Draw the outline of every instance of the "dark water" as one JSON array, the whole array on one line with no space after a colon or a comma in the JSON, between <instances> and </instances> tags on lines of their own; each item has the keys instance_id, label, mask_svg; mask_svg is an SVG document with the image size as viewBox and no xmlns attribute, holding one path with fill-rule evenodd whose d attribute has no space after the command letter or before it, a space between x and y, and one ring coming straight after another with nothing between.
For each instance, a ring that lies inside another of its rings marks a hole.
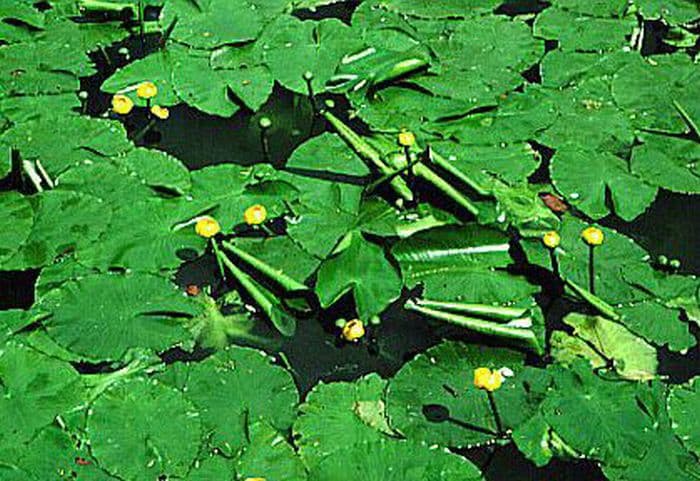
<instances>
[{"instance_id":1,"label":"dark water","mask_svg":"<svg viewBox=\"0 0 700 481\"><path fill-rule=\"evenodd\" d=\"M138 143L173 154L192 170L219 163L233 163L248 165L266 160L280 164L300 143L324 130L324 125L313 117L308 99L288 92L278 87L259 113L242 110L229 119L204 114L185 105L173 107L168 122L161 123ZM336 311L300 321L296 336L289 340L275 338L272 332L261 326L262 333L274 339L267 349L280 354L281 363L290 366L301 392L305 393L319 381L351 380L369 372L377 372L385 377L391 376L414 355L449 337L487 344L489 340L458 331L448 326L433 323L402 309L400 299L384 314L381 325L369 327L368 337L356 346L340 343L332 320L349 314L350 304L341 304ZM700 257L697 252L700 241L700 196L683 196L662 190L651 208L632 223L627 223L615 217L606 218L606 224L632 237L654 256L661 254L681 260L681 272L700 274ZM461 452L482 468L487 479L495 481L603 481L603 476L595 463L554 461L544 468L536 468L511 445L501 447L486 447ZM89 115L103 115L109 104L109 96L99 92L99 84L119 66L130 60L117 52L120 46L128 45L132 59L144 55L138 42L133 39L107 50L110 63L97 58L99 74L83 80L82 88L90 94L85 110ZM30 306L33 301L33 288L38 271L0 272L0 309ZM217 267L211 255L182 265L175 280L183 287L189 284L210 285L217 293L227 288L219 277ZM681 382L700 373L700 349L696 348L684 356L659 350L660 370L675 382ZM557 300L556 288L545 280L542 300L547 303L547 322L551 327L560 324L562 317L574 306ZM269 147L268 160L262 146L258 121L263 114L274 121L268 137ZM194 355L175 350L164 354L166 362L174 362ZM510 2L517 13L526 8L541 7L543 2ZM126 126L131 134L142 129L145 116ZM150 38L145 51L157 46L157 39ZM331 11L344 20L347 13Z\"/></svg>"}]
</instances>

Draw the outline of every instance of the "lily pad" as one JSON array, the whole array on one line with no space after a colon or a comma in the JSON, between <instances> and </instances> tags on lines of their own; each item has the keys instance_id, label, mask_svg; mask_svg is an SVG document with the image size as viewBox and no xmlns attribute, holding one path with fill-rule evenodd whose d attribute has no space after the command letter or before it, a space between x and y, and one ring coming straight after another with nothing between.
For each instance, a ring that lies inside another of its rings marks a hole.
<instances>
[{"instance_id":1,"label":"lily pad","mask_svg":"<svg viewBox=\"0 0 700 481\"><path fill-rule=\"evenodd\" d=\"M51 291L38 301L37 310L52 314L43 322L48 334L64 347L91 360L120 360L130 348L139 347L160 351L177 344L190 340L190 334L184 326L183 318L191 317L199 313L201 307L181 293L165 278L144 274L118 275L114 273L90 276L70 281Z\"/></svg>"},{"instance_id":2,"label":"lily pad","mask_svg":"<svg viewBox=\"0 0 700 481\"><path fill-rule=\"evenodd\" d=\"M270 358L260 351L234 346L219 352L203 362L173 365L161 377L162 381L175 387L186 395L198 409L204 429L211 435L210 443L228 455L238 454L247 444L247 423L261 418L278 430L283 431L291 428L298 399L298 394L292 378L288 371L271 364Z\"/></svg>"},{"instance_id":3,"label":"lily pad","mask_svg":"<svg viewBox=\"0 0 700 481\"><path fill-rule=\"evenodd\" d=\"M84 392L80 376L69 364L40 354L31 349L15 343L5 343L0 350L0 414L0 446L8 447L28 441L46 426L52 423L55 417L77 406L82 402Z\"/></svg>"},{"instance_id":4,"label":"lily pad","mask_svg":"<svg viewBox=\"0 0 700 481\"><path fill-rule=\"evenodd\" d=\"M401 279L392 264L388 261L382 248L365 240L359 232L354 231L342 240L336 250L321 266L317 275L316 292L323 308L329 307L341 298L344 294L351 292L355 302L358 316L362 319L367 320L374 316L379 314L393 301L399 297L401 290Z\"/></svg>"},{"instance_id":5,"label":"lily pad","mask_svg":"<svg viewBox=\"0 0 700 481\"><path fill-rule=\"evenodd\" d=\"M115 384L100 396L91 407L87 422L86 431L94 456L107 471L121 479L133 481L168 476L185 477L197 455L201 442L202 424L195 407L178 391L161 383L141 378L135 378L125 382Z\"/></svg>"},{"instance_id":6,"label":"lily pad","mask_svg":"<svg viewBox=\"0 0 700 481\"><path fill-rule=\"evenodd\" d=\"M34 213L31 202L25 197L15 192L0 193L0 222L2 225L11 226L11 228L0 232L0 266L5 258L11 257L26 240L31 232L34 221Z\"/></svg>"},{"instance_id":7,"label":"lily pad","mask_svg":"<svg viewBox=\"0 0 700 481\"><path fill-rule=\"evenodd\" d=\"M359 478L368 481L438 481L446 479L458 479L466 481L477 481L483 479L476 466L464 458L440 449L431 449L422 445L405 441L382 441L374 443L363 444L342 448L336 456L329 457L310 471L309 480L314 481L332 480L337 481L351 481Z\"/></svg>"},{"instance_id":8,"label":"lily pad","mask_svg":"<svg viewBox=\"0 0 700 481\"><path fill-rule=\"evenodd\" d=\"M673 430L684 445L697 456L700 455L700 438L697 433L700 433L700 424L695 414L700 403L700 378L695 377L686 384L682 385L674 386L671 390L668 401L669 413L673 422L672 425Z\"/></svg>"},{"instance_id":9,"label":"lily pad","mask_svg":"<svg viewBox=\"0 0 700 481\"><path fill-rule=\"evenodd\" d=\"M517 375L522 369L523 355L510 350L468 345L451 341L447 341L417 356L403 367L390 382L387 391L387 409L391 427L412 440L448 447L461 448L491 440L499 436L497 424L486 391L476 388L473 383L475 369L481 367L493 369L508 368ZM522 387L508 377L494 396L499 413L503 417L504 428L511 428L527 416Z\"/></svg>"},{"instance_id":10,"label":"lily pad","mask_svg":"<svg viewBox=\"0 0 700 481\"><path fill-rule=\"evenodd\" d=\"M375 374L371 374L351 383L347 382L321 383L314 387L307 396L305 402L299 407L300 413L294 425L294 430L301 455L306 465L312 468L328 457L337 457L339 451L360 444L374 443L392 433L386 418L384 392L387 382Z\"/></svg>"}]
</instances>

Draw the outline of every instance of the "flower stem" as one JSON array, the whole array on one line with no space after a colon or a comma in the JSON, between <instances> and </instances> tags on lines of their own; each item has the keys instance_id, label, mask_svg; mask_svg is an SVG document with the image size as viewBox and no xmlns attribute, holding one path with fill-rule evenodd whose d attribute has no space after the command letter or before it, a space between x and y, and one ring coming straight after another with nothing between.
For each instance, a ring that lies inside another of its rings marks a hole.
<instances>
[{"instance_id":1,"label":"flower stem","mask_svg":"<svg viewBox=\"0 0 700 481\"><path fill-rule=\"evenodd\" d=\"M383 161L380 153L371 146L360 136L329 111L323 111L322 114L327 121L333 126L338 133L362 159L370 163L384 175L390 175L395 171ZM395 177L390 180L390 185L397 195L408 202L412 202L414 199L413 193L404 180L399 177Z\"/></svg>"},{"instance_id":2,"label":"flower stem","mask_svg":"<svg viewBox=\"0 0 700 481\"><path fill-rule=\"evenodd\" d=\"M232 243L224 240L222 243L223 248L267 277L285 291L289 292L300 291L305 291L310 288L282 272L236 246Z\"/></svg>"},{"instance_id":3,"label":"flower stem","mask_svg":"<svg viewBox=\"0 0 700 481\"><path fill-rule=\"evenodd\" d=\"M486 391L490 406L493 414L497 429L498 435L501 436L505 433L502 423L495 401L492 391Z\"/></svg>"},{"instance_id":4,"label":"flower stem","mask_svg":"<svg viewBox=\"0 0 700 481\"><path fill-rule=\"evenodd\" d=\"M598 297L594 294L575 283L567 278L563 278L565 284L573 290L578 295L596 309L604 316L609 319L616 321L620 321L621 317L614 309L614 308Z\"/></svg>"},{"instance_id":5,"label":"flower stem","mask_svg":"<svg viewBox=\"0 0 700 481\"><path fill-rule=\"evenodd\" d=\"M595 294L595 279L594 256L594 251L595 247L593 245L589 245L588 265L588 269L589 291L593 294Z\"/></svg>"}]
</instances>

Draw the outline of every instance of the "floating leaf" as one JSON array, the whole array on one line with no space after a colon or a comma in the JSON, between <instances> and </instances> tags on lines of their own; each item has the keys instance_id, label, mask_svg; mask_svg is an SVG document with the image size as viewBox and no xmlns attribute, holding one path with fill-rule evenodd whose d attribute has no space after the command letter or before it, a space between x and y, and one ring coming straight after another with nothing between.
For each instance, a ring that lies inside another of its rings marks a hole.
<instances>
[{"instance_id":1,"label":"floating leaf","mask_svg":"<svg viewBox=\"0 0 700 481\"><path fill-rule=\"evenodd\" d=\"M386 258L382 248L365 240L359 232L353 231L341 241L338 247L334 252L321 266L317 275L316 292L323 308L329 307L350 291L354 299L358 315L361 319L368 320L373 316L380 314L391 302L397 299L401 291L401 281L396 271Z\"/></svg>"},{"instance_id":2,"label":"floating leaf","mask_svg":"<svg viewBox=\"0 0 700 481\"><path fill-rule=\"evenodd\" d=\"M371 374L351 383L344 382L322 383L315 386L307 396L305 401L299 408L300 414L294 425L294 430L301 455L306 465L312 468L320 463L325 458L338 456L338 452L351 446L362 444L374 443L392 433L388 425L385 411L384 390L387 383L376 374Z\"/></svg>"},{"instance_id":3,"label":"floating leaf","mask_svg":"<svg viewBox=\"0 0 700 481\"><path fill-rule=\"evenodd\" d=\"M350 481L358 478L369 481L439 481L445 479L458 479L466 481L477 481L483 479L478 469L464 458L442 450L429 448L422 445L406 441L383 441L374 443L363 444L342 448L336 455L327 458L310 471L309 480L314 481L332 480L337 481Z\"/></svg>"},{"instance_id":4,"label":"floating leaf","mask_svg":"<svg viewBox=\"0 0 700 481\"><path fill-rule=\"evenodd\" d=\"M0 350L0 422L0 446L9 447L28 441L36 435L40 429L52 423L55 417L77 406L82 401L83 389L79 374L68 364L40 354L31 349L15 343L5 343Z\"/></svg>"},{"instance_id":5,"label":"floating leaf","mask_svg":"<svg viewBox=\"0 0 700 481\"><path fill-rule=\"evenodd\" d=\"M0 224L11 227L0 232L0 265L2 265L3 261L14 254L26 240L30 235L34 221L34 214L31 203L26 197L14 192L4 192L0 194Z\"/></svg>"},{"instance_id":6,"label":"floating leaf","mask_svg":"<svg viewBox=\"0 0 700 481\"><path fill-rule=\"evenodd\" d=\"M163 476L185 477L199 450L202 432L201 420L194 406L178 391L161 383L141 378L135 378L125 382L114 384L93 403L87 420L86 433L91 445L91 450L97 460L107 471L121 479L133 481Z\"/></svg>"},{"instance_id":7,"label":"floating leaf","mask_svg":"<svg viewBox=\"0 0 700 481\"><path fill-rule=\"evenodd\" d=\"M695 377L686 384L673 387L669 395L668 405L669 411L672 421L672 429L686 447L697 456L700 455L700 427L698 419L696 415L698 407L700 403L700 378Z\"/></svg>"},{"instance_id":8,"label":"floating leaf","mask_svg":"<svg viewBox=\"0 0 700 481\"><path fill-rule=\"evenodd\" d=\"M240 456L236 464L236 472L239 479L252 479L256 477L273 480L303 481L307 479L306 468L292 446L287 441L284 435L265 422L252 422L248 428L250 444Z\"/></svg>"},{"instance_id":9,"label":"floating leaf","mask_svg":"<svg viewBox=\"0 0 700 481\"><path fill-rule=\"evenodd\" d=\"M406 364L390 382L387 391L387 408L391 427L413 440L442 446L460 448L488 441L498 437L497 426L486 391L474 387L474 369L481 367L496 369L507 368L518 374L522 368L523 358L521 354L509 350L466 345L458 342L447 341L417 356ZM503 385L494 395L499 412L503 418L504 428L510 428L528 416L523 399L522 388L510 378L503 380Z\"/></svg>"},{"instance_id":10,"label":"floating leaf","mask_svg":"<svg viewBox=\"0 0 700 481\"><path fill-rule=\"evenodd\" d=\"M91 360L117 360L122 358L130 348L139 347L161 351L179 343L190 340L189 332L185 329L183 319L194 316L201 310L200 306L180 293L167 279L151 275L141 274L118 275L114 274L103 274L90 276L67 282L47 294L39 301L37 309L52 315L43 322L48 334L66 348Z\"/></svg>"},{"instance_id":11,"label":"floating leaf","mask_svg":"<svg viewBox=\"0 0 700 481\"><path fill-rule=\"evenodd\" d=\"M163 382L174 386L188 397L198 409L205 430L211 433L211 443L229 455L238 453L247 443L246 431L248 422L261 418L269 423L276 429L282 431L290 428L293 422L298 396L292 377L286 370L272 364L269 357L260 351L239 347L229 347L202 362L172 365L162 377Z\"/></svg>"},{"instance_id":12,"label":"floating leaf","mask_svg":"<svg viewBox=\"0 0 700 481\"><path fill-rule=\"evenodd\" d=\"M612 360L615 369L623 378L637 380L646 380L654 378L658 365L655 349L621 325L598 316L589 316L577 314L569 314L564 319L564 323L574 328L574 335L581 343L594 348L594 357L589 357L591 352L583 348L579 351L587 358L593 362L594 366L600 364L600 355L604 356L603 361Z\"/></svg>"}]
</instances>

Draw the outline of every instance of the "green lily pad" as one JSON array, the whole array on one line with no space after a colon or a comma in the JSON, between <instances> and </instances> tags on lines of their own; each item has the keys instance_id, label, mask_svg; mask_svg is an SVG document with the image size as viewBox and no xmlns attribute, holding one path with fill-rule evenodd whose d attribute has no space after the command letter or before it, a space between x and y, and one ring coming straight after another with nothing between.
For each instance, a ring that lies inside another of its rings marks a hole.
<instances>
[{"instance_id":1,"label":"green lily pad","mask_svg":"<svg viewBox=\"0 0 700 481\"><path fill-rule=\"evenodd\" d=\"M315 386L307 396L305 402L299 407L300 413L294 425L294 430L301 456L308 467L313 468L328 457L337 457L339 452L351 446L373 443L393 433L387 422L385 410L384 392L387 382L375 374L371 374L351 383L346 382L322 383Z\"/></svg>"},{"instance_id":2,"label":"green lily pad","mask_svg":"<svg viewBox=\"0 0 700 481\"><path fill-rule=\"evenodd\" d=\"M40 354L31 349L15 343L5 343L0 350L0 406L0 446L9 447L30 440L43 428L52 423L55 417L75 407L82 402L84 392L79 374L68 364Z\"/></svg>"},{"instance_id":3,"label":"green lily pad","mask_svg":"<svg viewBox=\"0 0 700 481\"><path fill-rule=\"evenodd\" d=\"M616 102L627 114L634 125L639 128L645 128L677 133L686 131L686 126L674 105L674 101L678 103L692 119L700 119L700 72L690 58L682 54L655 56L653 62L639 59L618 71L612 82L612 93Z\"/></svg>"},{"instance_id":4,"label":"green lily pad","mask_svg":"<svg viewBox=\"0 0 700 481\"><path fill-rule=\"evenodd\" d=\"M264 25L270 21L286 7L287 2L280 0L202 0L195 3L188 0L173 0L166 4L161 14L161 21L163 25L169 25L177 17L177 21L171 35L172 39L195 48L210 49L221 45L247 42L256 39L260 33Z\"/></svg>"},{"instance_id":5,"label":"green lily pad","mask_svg":"<svg viewBox=\"0 0 700 481\"><path fill-rule=\"evenodd\" d=\"M56 257L88 247L107 229L112 215L111 210L92 195L54 190L45 192L29 198L34 208L34 223L30 234L15 253L4 261L2 268L20 270L45 266L52 263ZM23 229L19 228L19 234Z\"/></svg>"},{"instance_id":6,"label":"green lily pad","mask_svg":"<svg viewBox=\"0 0 700 481\"><path fill-rule=\"evenodd\" d=\"M652 422L637 405L637 385L629 382L601 379L594 374L586 361L572 363L567 370L557 365L549 370L553 375L553 389L543 402L541 408L547 423L567 445L584 456L601 460L612 466L628 464L631 460L639 459L652 445L652 437L648 434L652 429ZM595 429L580 429L584 426L595 426Z\"/></svg>"},{"instance_id":7,"label":"green lily pad","mask_svg":"<svg viewBox=\"0 0 700 481\"><path fill-rule=\"evenodd\" d=\"M92 452L98 461L110 474L129 481L157 478L161 475L179 477L185 477L198 453L201 442L202 424L196 409L181 392L156 381L139 378L135 378L125 382L115 384L100 396L91 406L87 421L86 434L90 442Z\"/></svg>"},{"instance_id":8,"label":"green lily pad","mask_svg":"<svg viewBox=\"0 0 700 481\"><path fill-rule=\"evenodd\" d=\"M682 193L700 193L700 143L685 139L650 134L642 136L643 144L633 148L630 164L632 172L644 179L646 183Z\"/></svg>"},{"instance_id":9,"label":"green lily pad","mask_svg":"<svg viewBox=\"0 0 700 481\"><path fill-rule=\"evenodd\" d=\"M42 297L37 306L38 311L52 314L43 323L49 335L66 348L91 360L120 360L130 348L139 347L160 351L191 339L182 319L199 314L201 306L184 296L167 279L147 274L134 274L126 275L104 274L90 276L67 282Z\"/></svg>"},{"instance_id":10,"label":"green lily pad","mask_svg":"<svg viewBox=\"0 0 700 481\"><path fill-rule=\"evenodd\" d=\"M237 479L243 480L256 478L261 478L271 481L303 481L307 480L306 468L292 446L287 441L284 435L264 421L252 423L248 429L250 443L245 449L236 462Z\"/></svg>"},{"instance_id":11,"label":"green lily pad","mask_svg":"<svg viewBox=\"0 0 700 481\"><path fill-rule=\"evenodd\" d=\"M700 403L700 378L695 377L686 384L673 387L669 395L668 403L669 413L671 417L673 430L676 435L687 448L697 456L700 455L700 423L696 415L698 406Z\"/></svg>"},{"instance_id":12,"label":"green lily pad","mask_svg":"<svg viewBox=\"0 0 700 481\"><path fill-rule=\"evenodd\" d=\"M2 265L3 261L14 254L26 240L30 235L34 221L34 213L31 202L25 197L15 192L5 192L0 194L0 224L12 227L0 232L0 265Z\"/></svg>"},{"instance_id":13,"label":"green lily pad","mask_svg":"<svg viewBox=\"0 0 700 481\"><path fill-rule=\"evenodd\" d=\"M457 479L467 481L477 481L483 479L476 466L464 458L440 449L431 449L425 446L407 441L382 441L373 443L363 444L343 448L335 456L327 457L316 467L310 471L309 480L314 481L332 480L337 481L349 481L359 479L370 481L438 481L446 479Z\"/></svg>"},{"instance_id":14,"label":"green lily pad","mask_svg":"<svg viewBox=\"0 0 700 481\"><path fill-rule=\"evenodd\" d=\"M288 371L271 364L270 358L260 351L239 347L229 347L202 362L172 365L161 377L164 382L173 386L184 393L197 407L205 430L211 435L210 443L228 455L238 454L248 443L246 433L248 421L263 419L278 430L283 431L291 428L298 399L298 394L292 378Z\"/></svg>"},{"instance_id":15,"label":"green lily pad","mask_svg":"<svg viewBox=\"0 0 700 481\"><path fill-rule=\"evenodd\" d=\"M391 251L401 267L402 275L407 286L412 287L422 283L424 296L432 300L451 301L461 301L473 303L486 303L511 302L528 297L537 291L536 287L529 284L523 279L509 273L504 269L511 263L509 239L506 235L495 230L482 228L472 224L465 226L446 226L419 232L395 245Z\"/></svg>"},{"instance_id":16,"label":"green lily pad","mask_svg":"<svg viewBox=\"0 0 700 481\"><path fill-rule=\"evenodd\" d=\"M649 380L655 377L658 364L656 351L653 347L621 325L598 316L588 316L574 313L567 315L564 319L564 323L574 328L574 335L578 342L595 348L592 356L590 351L583 348L577 348L578 352L583 353L596 367L600 365L600 355L614 362L615 369L623 378L635 380Z\"/></svg>"},{"instance_id":17,"label":"green lily pad","mask_svg":"<svg viewBox=\"0 0 700 481\"><path fill-rule=\"evenodd\" d=\"M447 341L417 356L402 367L389 384L387 391L387 410L391 427L412 440L448 447L461 448L491 440L498 436L496 423L486 391L476 388L473 383L475 369L481 367L493 369L509 368L517 376L523 367L523 355L510 350L468 345L451 341ZM511 378L506 378L494 397L505 428L512 428L528 416L522 386Z\"/></svg>"},{"instance_id":18,"label":"green lily pad","mask_svg":"<svg viewBox=\"0 0 700 481\"><path fill-rule=\"evenodd\" d=\"M298 147L292 154L286 164L286 168L295 170L339 174L353 176L364 176L370 173L369 168L353 152L339 136L329 133L324 133L319 136L313 138Z\"/></svg>"},{"instance_id":19,"label":"green lily pad","mask_svg":"<svg viewBox=\"0 0 700 481\"><path fill-rule=\"evenodd\" d=\"M401 292L401 279L392 264L388 261L382 248L365 240L359 232L353 231L341 241L338 247L327 260L322 263L317 275L316 291L322 307L326 308L332 305L348 292L352 292L358 316L362 319L367 320L376 315L380 314L390 303L398 298Z\"/></svg>"}]
</instances>

